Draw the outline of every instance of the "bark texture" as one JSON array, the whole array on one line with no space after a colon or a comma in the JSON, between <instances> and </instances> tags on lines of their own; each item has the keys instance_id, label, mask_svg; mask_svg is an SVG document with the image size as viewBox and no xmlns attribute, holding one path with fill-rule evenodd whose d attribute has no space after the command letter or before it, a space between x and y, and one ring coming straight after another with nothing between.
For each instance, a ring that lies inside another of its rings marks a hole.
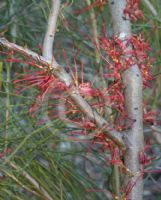
<instances>
[{"instance_id":1,"label":"bark texture","mask_svg":"<svg viewBox=\"0 0 161 200\"><path fill-rule=\"evenodd\" d=\"M53 59L53 47L55 36L56 31L57 23L60 7L61 1L59 0L51 0L52 4L50 13L48 21L48 23L45 35L43 46L43 56L48 59L51 60Z\"/></svg>"},{"instance_id":2,"label":"bark texture","mask_svg":"<svg viewBox=\"0 0 161 200\"><path fill-rule=\"evenodd\" d=\"M144 137L143 136L143 116L142 111L143 113L142 103L143 105L142 96L142 79L140 71L137 65L134 65L124 72L122 77L125 87L125 104L127 113L130 118L134 120L134 122L132 126L125 136L126 149L126 153L124 157L126 166L132 173L134 177L127 176L124 182L124 186L128 185L130 189L127 191L128 199L133 200L142 200L143 196L143 181L141 177L141 166L139 160L139 154L143 148ZM113 30L115 35L119 35L120 39L124 42L127 37L131 36L131 27L130 20L125 19L123 12L126 6L126 0L113 0L109 1L112 18L113 26ZM124 56L126 60L126 55L124 55Z\"/></svg>"}]
</instances>

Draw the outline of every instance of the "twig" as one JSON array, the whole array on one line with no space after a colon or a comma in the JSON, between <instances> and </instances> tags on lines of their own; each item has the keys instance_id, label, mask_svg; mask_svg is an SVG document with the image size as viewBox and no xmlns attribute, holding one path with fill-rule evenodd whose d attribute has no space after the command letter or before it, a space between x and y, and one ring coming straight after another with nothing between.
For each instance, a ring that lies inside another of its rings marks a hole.
<instances>
[{"instance_id":1,"label":"twig","mask_svg":"<svg viewBox=\"0 0 161 200\"><path fill-rule=\"evenodd\" d=\"M126 154L124 156L126 166L134 175L132 178L127 175L125 181L125 185L128 183L132 183L133 185L132 191L130 192L129 197L132 200L142 200L143 190L143 179L139 178L140 174L139 172L141 168L139 161L139 154L143 147L143 135L142 102L142 79L140 71L137 65L134 65L124 72L122 77L125 87L125 104L127 113L130 119L134 119L135 121L128 132L125 141L127 148ZM123 13L126 6L126 0L109 0L111 14L112 16L113 28L115 35L119 34L121 40L126 42L126 38L131 36L131 27L130 20L126 20ZM125 58L126 58L126 53L124 54Z\"/></svg>"},{"instance_id":2,"label":"twig","mask_svg":"<svg viewBox=\"0 0 161 200\"><path fill-rule=\"evenodd\" d=\"M113 193L116 198L113 199L119 198L118 199L122 198L121 197L121 193L120 178L121 178L120 175L120 173L121 175L120 170L118 165L114 165L112 168L111 179L111 184Z\"/></svg>"},{"instance_id":3,"label":"twig","mask_svg":"<svg viewBox=\"0 0 161 200\"><path fill-rule=\"evenodd\" d=\"M10 114L11 110L10 105L10 91L11 75L12 63L7 63L6 68L7 69L6 72L6 114L5 112L6 116L6 123L5 140L5 148L7 148L7 141L9 129L10 119ZM13 39L13 40L11 41L16 42L16 35L17 29L16 31L17 27L15 22L14 22L11 27L10 33ZM9 12L10 16L12 16L14 12L15 6L15 0L12 0L10 4Z\"/></svg>"},{"instance_id":4,"label":"twig","mask_svg":"<svg viewBox=\"0 0 161 200\"><path fill-rule=\"evenodd\" d=\"M151 12L156 18L159 22L161 22L161 18L159 16L157 11L150 1L148 0L143 0L143 1Z\"/></svg>"},{"instance_id":5,"label":"twig","mask_svg":"<svg viewBox=\"0 0 161 200\"><path fill-rule=\"evenodd\" d=\"M146 5L152 13L154 16L158 16L158 14L156 10L149 0L143 0Z\"/></svg>"},{"instance_id":6,"label":"twig","mask_svg":"<svg viewBox=\"0 0 161 200\"><path fill-rule=\"evenodd\" d=\"M78 90L73 84L72 80L69 74L65 71L63 67L58 64L54 59L53 63L52 61L45 58L32 51L10 42L3 38L0 38L0 44L6 48L7 48L21 54L22 55L29 57L40 64L40 68L45 69L46 66L50 66L52 70L53 75L57 77L60 81L64 82L69 89L68 88L68 93L69 95L73 100L77 106L85 115L89 119L95 122L98 128L105 132L109 138L110 139L116 143L122 150L125 150L125 146L124 142L122 138L122 133L119 132L113 129L109 123L94 110L80 94Z\"/></svg>"},{"instance_id":7,"label":"twig","mask_svg":"<svg viewBox=\"0 0 161 200\"><path fill-rule=\"evenodd\" d=\"M100 62L100 56L98 50L99 50L98 43L99 45L98 36L97 24L96 19L95 12L93 8L91 8L90 10L89 8L90 19L92 27L92 31L93 41L94 41L96 46L95 49L96 63L99 64ZM86 0L88 6L92 5L91 4L91 1L90 0Z\"/></svg>"}]
</instances>

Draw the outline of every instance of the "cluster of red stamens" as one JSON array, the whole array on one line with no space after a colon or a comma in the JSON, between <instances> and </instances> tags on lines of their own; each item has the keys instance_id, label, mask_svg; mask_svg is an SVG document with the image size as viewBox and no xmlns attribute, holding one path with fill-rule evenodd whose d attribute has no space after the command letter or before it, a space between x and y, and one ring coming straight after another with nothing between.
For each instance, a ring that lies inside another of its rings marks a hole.
<instances>
[{"instance_id":1,"label":"cluster of red stamens","mask_svg":"<svg viewBox=\"0 0 161 200\"><path fill-rule=\"evenodd\" d=\"M121 80L121 73L132 66L136 64L140 69L142 74L144 85L147 85L148 82L153 79L151 71L151 67L153 62L154 62L154 59L150 58L148 54L151 50L149 43L145 41L144 36L143 34L137 35L133 34L130 38L126 38L124 42L118 37L120 36L116 36L111 39L107 37L102 37L100 41L100 45L101 47L105 52L108 57L108 61L105 56L102 58L106 61L108 69L113 71L112 72L111 74L104 74L104 76L108 78L112 77L117 80L117 79ZM131 48L128 50L129 46ZM126 57L124 56L122 55L126 55Z\"/></svg>"},{"instance_id":2,"label":"cluster of red stamens","mask_svg":"<svg viewBox=\"0 0 161 200\"><path fill-rule=\"evenodd\" d=\"M124 8L124 13L128 20L129 19L132 21L137 21L139 19L144 19L144 14L142 10L141 11L139 7L140 1L141 0L127 0L127 4L125 10Z\"/></svg>"},{"instance_id":3,"label":"cluster of red stamens","mask_svg":"<svg viewBox=\"0 0 161 200\"><path fill-rule=\"evenodd\" d=\"M128 118L125 109L125 101L123 92L124 90L124 85L122 81L122 73L129 68L135 65L137 65L140 69L144 85L148 87L149 81L154 80L151 71L151 67L154 59L150 58L148 54L151 50L149 43L145 41L143 34L137 35L133 34L132 36L124 39L124 41L121 40L119 35L115 36L111 39L107 37L102 37L100 40L100 48L103 49L104 55L101 56L105 62L106 66L103 76L108 79L113 81L104 92L103 97L108 104L109 105L120 113L118 118L114 122L116 128L116 121L121 123L117 126L119 131L125 128L123 121ZM131 118L131 126L133 122Z\"/></svg>"},{"instance_id":4,"label":"cluster of red stamens","mask_svg":"<svg viewBox=\"0 0 161 200\"><path fill-rule=\"evenodd\" d=\"M140 153L139 155L139 159L140 163L143 165L142 169L143 167L143 171L147 165L151 164L151 162L157 157L153 155L155 154L154 153L151 146L150 142L146 142L146 144L143 149Z\"/></svg>"},{"instance_id":5,"label":"cluster of red stamens","mask_svg":"<svg viewBox=\"0 0 161 200\"><path fill-rule=\"evenodd\" d=\"M63 92L66 90L66 87L64 83L59 81L57 78L50 74L44 71L37 71L33 72L29 71L30 72L22 75L18 74L16 75L20 76L14 82L15 87L16 91L16 94L20 94L21 93L29 88L33 87L37 87L39 90L40 91L36 98L35 102L29 110L32 115L33 117L35 113L40 107L43 103L45 99L46 95L47 95L51 94L54 90L57 91L57 90Z\"/></svg>"}]
</instances>

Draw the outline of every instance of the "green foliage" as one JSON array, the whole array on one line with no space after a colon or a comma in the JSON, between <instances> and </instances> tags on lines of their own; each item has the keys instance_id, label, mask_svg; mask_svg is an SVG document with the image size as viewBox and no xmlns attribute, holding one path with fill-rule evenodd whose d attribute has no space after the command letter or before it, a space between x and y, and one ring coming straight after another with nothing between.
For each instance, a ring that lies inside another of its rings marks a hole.
<instances>
[{"instance_id":1,"label":"green foliage","mask_svg":"<svg viewBox=\"0 0 161 200\"><path fill-rule=\"evenodd\" d=\"M49 122L38 124L39 119L42 119L43 112L40 109L39 116L33 118L29 112L30 106L34 103L34 99L37 93L35 89L31 88L23 93L18 95L14 93L13 81L16 77L16 73L24 74L25 70L34 69L24 64L6 64L3 60L3 56L0 54L0 93L2 101L0 109L0 152L6 152L7 148L12 151L1 157L0 172L0 199L7 200L26 200L30 199L39 200L47 199L44 194L48 193L54 200L89 200L108 199L106 193L100 192L87 192L86 189L98 188L102 189L102 185L89 177L87 173L82 171L78 165L72 160L78 156L82 158L82 162L86 161L86 148L80 150L79 148L68 140L66 124L58 120L52 120ZM92 29L89 18L89 11L85 11L82 15L75 16L70 12L73 10L78 10L86 6L85 1L81 2L77 0L73 1L63 1L63 5L60 14L54 47L54 55L64 66L65 60L62 54L62 48L66 50L68 61L72 67L74 57L78 48L80 52L77 58L79 64L82 60L89 66L85 66L85 78L88 77L91 81L98 80L105 81L96 75L102 71L102 63L97 64L95 58L95 47L92 40ZM47 21L50 8L50 1L46 0L11 0L3 1L0 2L0 33L3 32L8 39L40 53L39 44L42 44L46 28ZM152 36L150 41L155 54L160 51L161 25L161 12L159 0L153 0L152 2L158 13L158 17L154 17L147 7L143 3L142 6L148 19L145 23L141 22L133 25L133 29L135 33L142 30L148 38L150 31ZM153 73L156 74L156 82L154 83L156 87L154 99L150 98L151 93L145 91L145 96L154 107L160 106L161 90L160 67L161 57L158 55ZM98 33L101 34L102 26L105 18L107 23L106 27L109 34L112 33L108 8L107 6L101 9L96 7L94 10L97 16ZM103 165L101 170L106 177L110 173L110 167L105 170ZM93 154L97 159L102 161L104 157L97 154ZM62 150L61 145L70 146L69 149ZM82 32L86 33L90 33L90 39L83 35ZM71 6L66 6L66 2L71 3ZM39 183L37 188L35 183ZM93 161L93 165L97 164ZM108 82L103 83L108 85Z\"/></svg>"}]
</instances>

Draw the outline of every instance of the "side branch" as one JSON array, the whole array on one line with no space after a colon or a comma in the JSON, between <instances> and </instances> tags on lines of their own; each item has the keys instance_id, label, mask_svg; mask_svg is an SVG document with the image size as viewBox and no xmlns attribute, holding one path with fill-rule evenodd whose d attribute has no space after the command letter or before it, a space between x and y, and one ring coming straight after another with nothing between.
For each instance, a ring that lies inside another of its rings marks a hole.
<instances>
[{"instance_id":1,"label":"side branch","mask_svg":"<svg viewBox=\"0 0 161 200\"><path fill-rule=\"evenodd\" d=\"M19 53L20 54L27 57L32 58L32 59L40 64L40 68L44 70L47 66L51 68L53 75L57 77L60 81L64 82L69 89L68 88L68 93L69 95L73 100L79 109L88 117L91 121L95 122L99 130L97 131L102 131L106 133L109 138L114 142L123 150L125 150L125 146L124 142L122 138L122 133L119 132L113 129L113 127L102 117L96 112L80 94L78 90L74 85L70 76L65 70L63 67L58 64L55 60L52 62L49 60L43 57L32 51L10 42L3 38L0 38L0 44L4 47Z\"/></svg>"}]
</instances>

